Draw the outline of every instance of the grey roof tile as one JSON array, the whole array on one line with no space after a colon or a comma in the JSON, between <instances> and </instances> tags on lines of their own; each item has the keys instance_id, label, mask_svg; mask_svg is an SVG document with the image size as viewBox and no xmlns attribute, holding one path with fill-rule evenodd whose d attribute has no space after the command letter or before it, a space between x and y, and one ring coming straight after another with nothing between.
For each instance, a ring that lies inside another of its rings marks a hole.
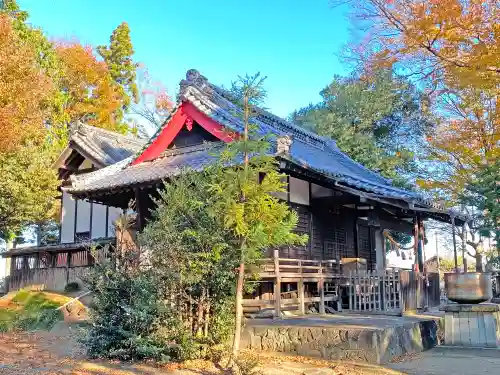
<instances>
[{"instance_id":1,"label":"grey roof tile","mask_svg":"<svg viewBox=\"0 0 500 375\"><path fill-rule=\"evenodd\" d=\"M214 149L215 144L206 144L202 145L170 150L163 153L160 157L153 160L133 165L128 165L133 158L128 158L114 165L89 173L82 175L71 175L72 186L69 192L88 192L108 189L140 183L159 181L179 174L183 169L188 168L195 170L200 170L214 160L216 149Z\"/></svg>"},{"instance_id":2,"label":"grey roof tile","mask_svg":"<svg viewBox=\"0 0 500 375\"><path fill-rule=\"evenodd\" d=\"M146 140L128 135L123 135L118 133L84 124L80 122L72 125L70 137L70 144L84 153L88 154L91 158L102 166L109 166L133 155L140 150L142 146L146 143Z\"/></svg>"},{"instance_id":3,"label":"grey roof tile","mask_svg":"<svg viewBox=\"0 0 500 375\"><path fill-rule=\"evenodd\" d=\"M430 201L424 199L417 193L393 186L390 180L354 161L339 149L333 140L315 134L264 110L259 110L258 116L251 120L261 134L271 134L274 141L278 136L289 135L293 140L288 157L292 162L320 173L340 183L388 198L400 199L411 202L420 202L433 207L441 208ZM81 193L108 189L131 184L160 180L176 174L184 167L199 169L208 164L213 158L204 146L169 151L158 159L136 165L130 165L135 157L130 157L117 164L92 173L72 177L72 185L69 191L75 193ZM241 119L241 108L235 104L229 92L211 83L196 70L189 70L186 75L186 79L181 81L179 97L180 103L186 101L192 103L197 109L229 129L240 132L244 129ZM160 134L162 128L149 141L140 148L138 154L143 150Z\"/></svg>"}]
</instances>

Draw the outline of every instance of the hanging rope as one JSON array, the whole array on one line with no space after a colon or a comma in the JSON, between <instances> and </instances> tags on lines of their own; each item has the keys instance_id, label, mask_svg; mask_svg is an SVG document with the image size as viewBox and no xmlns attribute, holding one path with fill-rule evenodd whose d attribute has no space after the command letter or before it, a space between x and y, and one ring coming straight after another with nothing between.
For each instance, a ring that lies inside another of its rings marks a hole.
<instances>
[{"instance_id":1,"label":"hanging rope","mask_svg":"<svg viewBox=\"0 0 500 375\"><path fill-rule=\"evenodd\" d=\"M404 251L406 251L413 250L413 246L411 246L405 247L398 242L390 235L388 230L384 230L383 235L385 239L386 245L386 250L387 252L391 251L395 251L397 256L403 258L401 259L406 260L406 255ZM412 252L409 253L408 259L412 260Z\"/></svg>"},{"instance_id":2,"label":"hanging rope","mask_svg":"<svg viewBox=\"0 0 500 375\"><path fill-rule=\"evenodd\" d=\"M383 233L384 237L395 247L396 247L400 250L409 250L413 249L413 245L411 245L407 247L405 247L399 243L391 236L387 230L384 230Z\"/></svg>"}]
</instances>

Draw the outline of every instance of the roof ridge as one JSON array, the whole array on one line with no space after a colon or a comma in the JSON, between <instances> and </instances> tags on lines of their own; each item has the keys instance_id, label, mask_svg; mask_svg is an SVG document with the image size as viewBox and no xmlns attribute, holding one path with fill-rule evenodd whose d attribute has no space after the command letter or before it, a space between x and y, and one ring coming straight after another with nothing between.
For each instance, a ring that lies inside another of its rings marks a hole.
<instances>
[{"instance_id":1,"label":"roof ridge","mask_svg":"<svg viewBox=\"0 0 500 375\"><path fill-rule=\"evenodd\" d=\"M370 169L353 159L339 148L335 140L328 137L319 135L296 124L278 116L262 108L258 108L260 113L257 117L258 120L266 125L276 128L276 125L283 127L279 129L285 133L292 132L292 138L299 137L304 142L312 146L332 154L336 154L358 166L374 177L379 178L392 185L392 180L385 177L379 173ZM212 83L196 69L189 69L186 74L186 78L182 80L180 84L181 88L181 93L189 87L194 87L202 93L212 96L214 93L222 98L231 102L235 100L234 96L227 90L219 86ZM265 118L271 120L273 124L266 123Z\"/></svg>"},{"instance_id":2,"label":"roof ridge","mask_svg":"<svg viewBox=\"0 0 500 375\"><path fill-rule=\"evenodd\" d=\"M163 152L157 157L153 159L149 160L145 160L144 163L153 162L165 158L173 156L181 155L207 150L211 148L216 148L224 143L220 142L205 142L201 144L183 147L168 149ZM141 163L136 165L141 165Z\"/></svg>"},{"instance_id":3,"label":"roof ridge","mask_svg":"<svg viewBox=\"0 0 500 375\"><path fill-rule=\"evenodd\" d=\"M77 121L70 125L70 131L71 137L79 133L81 134L85 134L89 132L99 133L105 136L110 137L118 138L118 140L128 141L134 143L138 145L142 145L146 140L142 138L129 134L123 134L107 129L101 128L84 123L80 121Z\"/></svg>"}]
</instances>

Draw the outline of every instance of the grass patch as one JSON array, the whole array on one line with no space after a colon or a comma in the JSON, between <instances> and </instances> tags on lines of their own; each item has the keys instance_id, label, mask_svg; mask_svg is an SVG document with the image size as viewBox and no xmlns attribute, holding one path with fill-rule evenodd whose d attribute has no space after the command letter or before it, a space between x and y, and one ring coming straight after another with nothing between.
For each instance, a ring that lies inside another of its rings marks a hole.
<instances>
[{"instance_id":1,"label":"grass patch","mask_svg":"<svg viewBox=\"0 0 500 375\"><path fill-rule=\"evenodd\" d=\"M0 309L0 332L5 332L19 330L27 331L38 330L49 330L57 322L63 319L63 313L56 309L62 305L59 301L55 301L49 298L45 293L26 290L22 290L15 294L8 304L4 304Z\"/></svg>"}]
</instances>

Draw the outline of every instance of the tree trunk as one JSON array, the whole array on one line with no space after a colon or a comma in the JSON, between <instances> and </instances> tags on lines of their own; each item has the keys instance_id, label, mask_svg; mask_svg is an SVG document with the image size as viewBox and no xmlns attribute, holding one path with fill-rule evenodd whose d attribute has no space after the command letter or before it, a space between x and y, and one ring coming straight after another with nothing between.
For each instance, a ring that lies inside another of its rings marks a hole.
<instances>
[{"instance_id":1,"label":"tree trunk","mask_svg":"<svg viewBox=\"0 0 500 375\"><path fill-rule=\"evenodd\" d=\"M237 357L239 350L241 334L241 329L243 312L243 308L242 304L243 300L243 291L244 277L245 265L242 261L239 266L239 270L237 283L236 298L235 321L235 328L233 344L232 353L232 357L233 361Z\"/></svg>"},{"instance_id":2,"label":"tree trunk","mask_svg":"<svg viewBox=\"0 0 500 375\"><path fill-rule=\"evenodd\" d=\"M476 251L475 259L476 261L476 272L483 272L483 254L480 252Z\"/></svg>"}]
</instances>

